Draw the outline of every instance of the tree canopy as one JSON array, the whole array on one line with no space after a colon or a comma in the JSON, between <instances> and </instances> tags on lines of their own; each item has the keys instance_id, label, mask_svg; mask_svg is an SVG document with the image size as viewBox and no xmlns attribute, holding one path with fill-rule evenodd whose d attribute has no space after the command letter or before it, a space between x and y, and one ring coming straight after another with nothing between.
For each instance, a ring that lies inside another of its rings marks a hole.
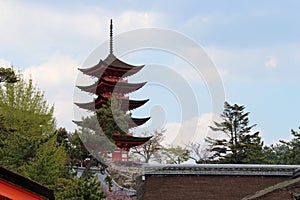
<instances>
[{"instance_id":1,"label":"tree canopy","mask_svg":"<svg viewBox=\"0 0 300 200\"><path fill-rule=\"evenodd\" d=\"M284 149L286 149L285 153L288 158L289 158L285 164L295 164L299 165L300 163L300 133L297 131L293 129L292 128L291 133L293 138L289 141L285 141L281 140L280 142L282 146L287 147ZM300 126L299 129L300 131Z\"/></svg>"},{"instance_id":2,"label":"tree canopy","mask_svg":"<svg viewBox=\"0 0 300 200\"><path fill-rule=\"evenodd\" d=\"M73 147L77 144L70 144L67 138L69 135L65 129L61 128L56 131L56 126L53 114L54 107L48 105L43 92L33 85L32 80L27 80L20 78L17 82L11 83L7 81L0 86L0 165L32 179L54 190L56 199L65 199L70 197L70 199L101 199L106 195L99 190L100 183L92 175L83 180L75 177L75 174L71 173L71 161L74 154Z\"/></svg>"},{"instance_id":3,"label":"tree canopy","mask_svg":"<svg viewBox=\"0 0 300 200\"><path fill-rule=\"evenodd\" d=\"M211 157L215 161L223 163L260 163L264 162L262 156L262 151L263 143L259 135L259 132L251 133L252 128L257 124L249 125L249 112L245 112L245 106L241 106L236 104L232 105L225 101L224 106L224 112L220 115L222 120L221 122L214 122L214 126L209 126L212 130L220 133L220 139L216 139L208 137L207 136L206 140L209 144L209 150L213 153Z\"/></svg>"},{"instance_id":4,"label":"tree canopy","mask_svg":"<svg viewBox=\"0 0 300 200\"><path fill-rule=\"evenodd\" d=\"M33 86L32 80L21 79L14 84L6 83L0 87L0 116L1 120L0 129L0 144L1 148L0 155L1 159L0 164L9 168L13 169L18 172L23 172L25 166L31 159L35 157L40 144L44 142L48 137L54 133L55 129L55 120L53 116L53 106L49 107L43 93L38 89Z\"/></svg>"},{"instance_id":5,"label":"tree canopy","mask_svg":"<svg viewBox=\"0 0 300 200\"><path fill-rule=\"evenodd\" d=\"M18 78L14 70L13 69L12 65L11 68L8 68L0 67L0 82L14 83L18 81Z\"/></svg>"},{"instance_id":6,"label":"tree canopy","mask_svg":"<svg viewBox=\"0 0 300 200\"><path fill-rule=\"evenodd\" d=\"M123 135L128 133L128 124L131 119L131 114L125 112L120 109L121 106L119 101L116 98L112 97L113 98L109 98L108 104L103 106L95 111L96 113L99 124L102 129L102 132L110 139L112 139L112 135L115 134L119 134Z\"/></svg>"}]
</instances>

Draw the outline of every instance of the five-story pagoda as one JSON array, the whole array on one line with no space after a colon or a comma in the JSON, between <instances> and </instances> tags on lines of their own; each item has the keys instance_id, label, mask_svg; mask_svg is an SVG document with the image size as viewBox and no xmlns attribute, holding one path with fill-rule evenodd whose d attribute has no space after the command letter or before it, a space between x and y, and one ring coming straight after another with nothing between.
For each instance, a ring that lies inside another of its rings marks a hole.
<instances>
[{"instance_id":1,"label":"five-story pagoda","mask_svg":"<svg viewBox=\"0 0 300 200\"><path fill-rule=\"evenodd\" d=\"M83 109L94 111L108 105L109 99L114 97L119 103L119 109L125 113L141 106L146 103L150 99L144 100L133 100L129 99L128 94L137 90L144 86L147 82L141 83L129 83L126 79L127 77L136 73L140 71L145 65L137 66L132 65L124 62L118 59L113 53L113 48L112 21L111 19L110 30L110 47L109 54L104 60L100 60L98 64L89 68L79 69L83 74L93 77L95 77L99 80L93 84L88 86L77 86L81 91L88 92L97 96L92 102L82 103L74 103L79 107ZM152 137L136 137L129 133L129 129L142 125L150 119L150 117L144 118L135 118L131 117L131 120L128 121L128 130L124 130L127 134L122 134L118 133L111 136L116 146L122 149L128 150L133 147L141 145L148 141ZM81 121L74 121L77 125L81 125ZM105 133L104 127L101 127Z\"/></svg>"}]
</instances>

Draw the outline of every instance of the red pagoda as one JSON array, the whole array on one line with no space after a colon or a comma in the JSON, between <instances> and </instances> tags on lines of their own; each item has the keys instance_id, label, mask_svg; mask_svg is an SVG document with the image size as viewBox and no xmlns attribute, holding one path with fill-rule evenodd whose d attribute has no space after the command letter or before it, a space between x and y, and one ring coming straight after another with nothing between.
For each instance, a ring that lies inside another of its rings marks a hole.
<instances>
[{"instance_id":1,"label":"red pagoda","mask_svg":"<svg viewBox=\"0 0 300 200\"><path fill-rule=\"evenodd\" d=\"M113 54L112 31L112 21L111 19L110 30L110 49L109 54L104 60L100 60L98 64L89 68L79 69L83 74L93 77L95 77L99 80L93 84L88 86L77 86L81 91L88 92L97 96L92 102L84 103L74 103L79 107L87 110L94 111L100 108L104 105L107 105L110 98L113 97L117 99L120 103L120 109L125 113L132 110L137 108L145 104L149 99L143 100L133 100L129 99L128 94L137 90L144 86L147 82L141 83L129 83L125 78L140 71L145 65L137 66L131 65L124 62L120 60ZM131 134L128 129L127 134L113 134L112 138L114 141L116 146L124 150L129 151L130 148L141 145L148 141L152 137L136 137ZM128 124L129 129L139 126L147 122L151 117L143 118L133 118L133 116ZM81 121L74 121L77 125L81 125Z\"/></svg>"}]
</instances>

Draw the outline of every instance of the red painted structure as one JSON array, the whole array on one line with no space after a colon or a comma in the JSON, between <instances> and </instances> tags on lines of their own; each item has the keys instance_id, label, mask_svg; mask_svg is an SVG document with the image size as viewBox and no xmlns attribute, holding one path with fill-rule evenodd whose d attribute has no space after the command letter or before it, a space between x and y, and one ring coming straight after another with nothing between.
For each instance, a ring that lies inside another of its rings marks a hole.
<instances>
[{"instance_id":1,"label":"red painted structure","mask_svg":"<svg viewBox=\"0 0 300 200\"><path fill-rule=\"evenodd\" d=\"M120 103L120 109L125 113L128 111L135 109L145 104L149 99L141 100L131 100L127 95L139 89L144 86L147 82L141 83L129 83L125 78L140 71L144 66L144 65L137 66L126 63L120 60L113 54L112 47L112 22L111 20L110 45L110 53L104 60L100 60L98 64L89 68L79 69L82 73L89 76L98 78L98 81L91 85L87 86L76 86L81 90L92 94L98 96L92 102L82 103L74 103L79 107L87 110L94 111L100 108L104 105L108 105L109 98L113 97L117 99ZM124 135L118 134L113 134L112 138L114 141L117 147L126 151L133 147L141 145L148 141L152 137L136 137L129 133ZM132 117L128 124L129 129L139 126L147 122L151 117L141 118L136 118ZM118 155L113 154L112 158L116 160L124 160L123 152L119 151ZM77 125L81 125L81 121L74 121ZM128 158L128 152L127 153L127 160Z\"/></svg>"},{"instance_id":2,"label":"red painted structure","mask_svg":"<svg viewBox=\"0 0 300 200\"><path fill-rule=\"evenodd\" d=\"M0 166L0 200L54 200L54 196L53 191L33 181L13 172L4 168Z\"/></svg>"},{"instance_id":3,"label":"red painted structure","mask_svg":"<svg viewBox=\"0 0 300 200\"><path fill-rule=\"evenodd\" d=\"M105 158L105 160L110 161L129 161L129 154L127 150L119 148L116 148L118 149L114 149L116 150L112 152L105 152L105 154L101 153L100 152L99 156Z\"/></svg>"}]
</instances>

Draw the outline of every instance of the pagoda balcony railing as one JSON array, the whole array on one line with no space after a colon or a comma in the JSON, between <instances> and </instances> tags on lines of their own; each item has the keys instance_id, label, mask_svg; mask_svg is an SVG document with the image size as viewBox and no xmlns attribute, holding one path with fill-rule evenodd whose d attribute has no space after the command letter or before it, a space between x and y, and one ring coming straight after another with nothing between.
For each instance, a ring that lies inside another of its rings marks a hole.
<instances>
[{"instance_id":1,"label":"pagoda balcony railing","mask_svg":"<svg viewBox=\"0 0 300 200\"><path fill-rule=\"evenodd\" d=\"M125 95L121 93L117 93L107 92L105 93L103 93L102 96L106 98L116 97L117 98L124 100L129 100L129 96L125 96Z\"/></svg>"},{"instance_id":2,"label":"pagoda balcony railing","mask_svg":"<svg viewBox=\"0 0 300 200\"><path fill-rule=\"evenodd\" d=\"M128 80L124 80L123 78L115 76L107 76L103 77L103 79L108 81L119 82L128 83Z\"/></svg>"}]
</instances>

